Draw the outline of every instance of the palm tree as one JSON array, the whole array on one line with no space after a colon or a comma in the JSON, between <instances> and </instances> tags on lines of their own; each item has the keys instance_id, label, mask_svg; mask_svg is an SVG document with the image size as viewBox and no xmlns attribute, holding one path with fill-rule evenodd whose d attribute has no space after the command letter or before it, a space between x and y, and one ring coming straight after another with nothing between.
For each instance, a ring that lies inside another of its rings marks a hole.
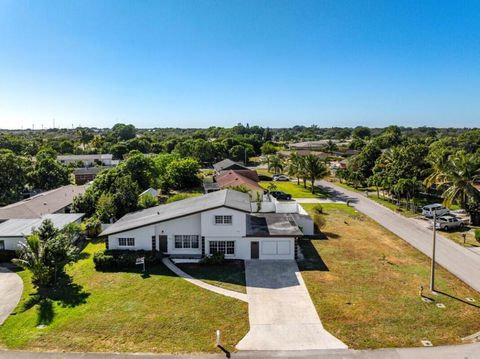
<instances>
[{"instance_id":1,"label":"palm tree","mask_svg":"<svg viewBox=\"0 0 480 359\"><path fill-rule=\"evenodd\" d=\"M292 177L296 177L297 179L297 184L298 186L300 182L301 166L302 158L295 152L293 152L290 156L289 160L288 171L288 175Z\"/></svg>"},{"instance_id":2,"label":"palm tree","mask_svg":"<svg viewBox=\"0 0 480 359\"><path fill-rule=\"evenodd\" d=\"M270 173L273 168L273 171L277 173L283 170L283 163L281 158L277 155L271 155L266 157L266 161L268 168L268 170Z\"/></svg>"},{"instance_id":3,"label":"palm tree","mask_svg":"<svg viewBox=\"0 0 480 359\"><path fill-rule=\"evenodd\" d=\"M50 268L45 264L46 254L46 242L41 240L37 234L34 234L26 238L26 241L19 244L20 248L18 251L18 258L12 260L12 262L20 267L31 271L33 276L32 281L36 286L42 287L47 286L50 282L51 275Z\"/></svg>"},{"instance_id":4,"label":"palm tree","mask_svg":"<svg viewBox=\"0 0 480 359\"><path fill-rule=\"evenodd\" d=\"M311 192L314 193L315 185L315 180L325 177L328 173L328 170L324 162L318 157L310 154L310 155L305 156L304 160L305 164L305 171L311 183Z\"/></svg>"},{"instance_id":5,"label":"palm tree","mask_svg":"<svg viewBox=\"0 0 480 359\"><path fill-rule=\"evenodd\" d=\"M480 196L480 192L474 185L480 181L480 162L473 153L469 155L461 151L449 156L447 161L441 160L433 164L434 171L424 182L428 188L435 184L437 188L443 190L442 196L444 199L444 205L448 207L456 202L460 204L463 209L467 210L471 217L471 224L478 225L480 221L479 209Z\"/></svg>"}]
</instances>

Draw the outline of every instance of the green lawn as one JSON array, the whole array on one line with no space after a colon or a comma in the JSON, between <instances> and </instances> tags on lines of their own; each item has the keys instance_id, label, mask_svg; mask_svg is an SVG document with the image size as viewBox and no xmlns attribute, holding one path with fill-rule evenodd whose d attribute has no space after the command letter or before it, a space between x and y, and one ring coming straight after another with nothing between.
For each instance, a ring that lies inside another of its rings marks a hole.
<instances>
[{"instance_id":1,"label":"green lawn","mask_svg":"<svg viewBox=\"0 0 480 359\"><path fill-rule=\"evenodd\" d=\"M222 265L191 264L177 264L181 269L195 278L199 279L208 283L222 288L244 293L246 293L245 280L245 270L243 261L227 261Z\"/></svg>"},{"instance_id":2,"label":"green lawn","mask_svg":"<svg viewBox=\"0 0 480 359\"><path fill-rule=\"evenodd\" d=\"M295 182L266 181L262 181L258 183L264 188L268 189L269 184L274 183L276 186L277 190L282 191L289 194L294 198L328 198L328 193L324 192L320 188L316 187L314 193L311 193L311 187L308 183L306 188L304 188L302 183L299 185Z\"/></svg>"},{"instance_id":3,"label":"green lawn","mask_svg":"<svg viewBox=\"0 0 480 359\"><path fill-rule=\"evenodd\" d=\"M140 271L107 273L95 272L92 259L93 253L102 249L105 245L90 243L83 252L84 258L69 268L68 272L73 280L73 284L65 287L65 293L57 300L45 300L39 303L34 296L35 291L31 286L29 273L25 271L19 272L25 283L25 288L22 299L16 310L16 315L10 316L0 329L0 346L11 349L67 351L124 352L186 353L219 351L214 347L215 331L220 328L225 347L230 350L234 350L234 345L248 332L248 319L247 304L237 300L216 294L197 287L174 275L162 265L149 268L149 276L142 277ZM36 328L40 324L45 324L45 328Z\"/></svg>"},{"instance_id":4,"label":"green lawn","mask_svg":"<svg viewBox=\"0 0 480 359\"><path fill-rule=\"evenodd\" d=\"M475 239L474 232L476 229L480 229L480 227L476 226L465 226L464 228L456 231L440 231L439 233L443 236L450 239L463 246L470 247L480 247L480 243ZM463 234L465 234L465 240L464 242Z\"/></svg>"},{"instance_id":5,"label":"green lawn","mask_svg":"<svg viewBox=\"0 0 480 359\"><path fill-rule=\"evenodd\" d=\"M472 334L480 330L480 324L477 319L480 314L480 295L441 267L437 268L437 290L445 294L433 295L427 290L429 282L430 259L390 232L364 215L345 205L333 204L322 204L327 224L322 230L328 239L321 240L301 241L301 248L307 260L298 264L323 324L327 330L353 348L371 348L421 346L421 340L430 340L434 345L455 344L462 343L461 338ZM429 303L424 303L419 296L419 285L425 286L424 294L435 302ZM445 309L436 308L435 303L442 303L446 305ZM467 296L477 300L473 304L466 301ZM315 205L303 204L308 211Z\"/></svg>"}]
</instances>

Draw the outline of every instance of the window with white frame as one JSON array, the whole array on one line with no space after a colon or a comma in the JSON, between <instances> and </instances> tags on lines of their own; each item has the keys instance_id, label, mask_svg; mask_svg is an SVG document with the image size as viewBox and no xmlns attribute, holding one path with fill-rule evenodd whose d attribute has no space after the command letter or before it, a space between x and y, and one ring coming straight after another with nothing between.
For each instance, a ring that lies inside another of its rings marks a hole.
<instances>
[{"instance_id":1,"label":"window with white frame","mask_svg":"<svg viewBox=\"0 0 480 359\"><path fill-rule=\"evenodd\" d=\"M209 244L210 254L221 253L225 255L234 255L235 253L235 241L210 241Z\"/></svg>"},{"instance_id":2,"label":"window with white frame","mask_svg":"<svg viewBox=\"0 0 480 359\"><path fill-rule=\"evenodd\" d=\"M215 215L215 218L214 223L217 225L231 225L232 223L232 215Z\"/></svg>"},{"instance_id":3,"label":"window with white frame","mask_svg":"<svg viewBox=\"0 0 480 359\"><path fill-rule=\"evenodd\" d=\"M175 235L174 238L175 248L199 248L199 236L197 235Z\"/></svg>"},{"instance_id":4,"label":"window with white frame","mask_svg":"<svg viewBox=\"0 0 480 359\"><path fill-rule=\"evenodd\" d=\"M0 250L5 250L5 242L4 240L0 240Z\"/></svg>"},{"instance_id":5,"label":"window with white frame","mask_svg":"<svg viewBox=\"0 0 480 359\"><path fill-rule=\"evenodd\" d=\"M118 238L118 246L121 247L134 247L135 245L135 238Z\"/></svg>"}]
</instances>

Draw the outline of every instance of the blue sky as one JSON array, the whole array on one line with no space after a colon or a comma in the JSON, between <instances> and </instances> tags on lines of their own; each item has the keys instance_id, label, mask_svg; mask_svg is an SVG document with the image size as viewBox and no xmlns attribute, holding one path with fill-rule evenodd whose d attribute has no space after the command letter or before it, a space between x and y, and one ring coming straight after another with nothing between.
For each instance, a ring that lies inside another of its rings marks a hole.
<instances>
[{"instance_id":1,"label":"blue sky","mask_svg":"<svg viewBox=\"0 0 480 359\"><path fill-rule=\"evenodd\" d=\"M51 127L54 119L57 127L86 126L109 127L118 122L132 123L139 127L187 127L232 126L239 122L274 127L315 124L321 127L366 125L380 127L392 124L411 126L471 127L480 125L480 1L340 1L250 1L202 1L198 0L150 1L44 1L0 0L0 128Z\"/></svg>"}]
</instances>

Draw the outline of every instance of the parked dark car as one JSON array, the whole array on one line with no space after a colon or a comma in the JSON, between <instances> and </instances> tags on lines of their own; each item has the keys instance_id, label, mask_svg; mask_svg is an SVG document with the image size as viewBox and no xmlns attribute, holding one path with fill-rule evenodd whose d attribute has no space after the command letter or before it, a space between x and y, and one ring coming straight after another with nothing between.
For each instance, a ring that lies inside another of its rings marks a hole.
<instances>
[{"instance_id":1,"label":"parked dark car","mask_svg":"<svg viewBox=\"0 0 480 359\"><path fill-rule=\"evenodd\" d=\"M269 192L272 196L278 200L291 200L292 198L292 196L291 195L281 191L278 191L274 190Z\"/></svg>"}]
</instances>

